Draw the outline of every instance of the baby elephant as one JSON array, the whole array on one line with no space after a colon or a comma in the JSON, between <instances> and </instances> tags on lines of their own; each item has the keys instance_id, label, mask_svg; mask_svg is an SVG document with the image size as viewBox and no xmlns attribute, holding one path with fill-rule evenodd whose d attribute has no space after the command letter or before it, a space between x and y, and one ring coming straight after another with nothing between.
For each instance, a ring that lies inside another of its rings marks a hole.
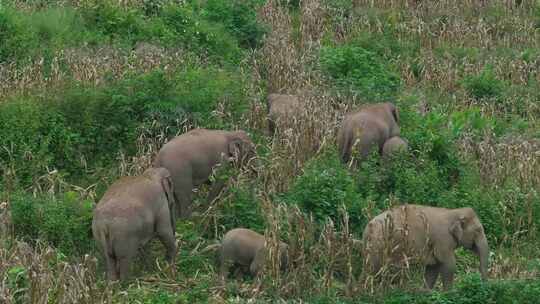
<instances>
[{"instance_id":1,"label":"baby elephant","mask_svg":"<svg viewBox=\"0 0 540 304\"><path fill-rule=\"evenodd\" d=\"M237 228L229 231L224 235L222 242L219 248L220 274L224 280L227 276L230 263L255 276L261 270L264 265L267 253L265 246L265 237L258 233L248 229L242 228ZM279 251L281 263L281 269L283 270L287 267L288 261L288 245L280 241Z\"/></svg>"},{"instance_id":2,"label":"baby elephant","mask_svg":"<svg viewBox=\"0 0 540 304\"><path fill-rule=\"evenodd\" d=\"M366 227L363 234L364 253L369 271L373 274L377 273L383 265L385 255L392 264L402 262L405 257L420 257L420 261L425 267L425 283L427 288L432 289L439 275L441 275L444 289L448 289L452 284L456 266L455 249L461 246L474 252L480 258L480 272L483 279L487 279L487 273L489 254L489 248L482 224L472 208L448 209L417 205L403 205L384 212L371 220Z\"/></svg>"},{"instance_id":3,"label":"baby elephant","mask_svg":"<svg viewBox=\"0 0 540 304\"><path fill-rule=\"evenodd\" d=\"M173 266L176 253L176 247L174 233L175 223L174 212L175 200L172 182L168 170L163 168L152 168L146 170L141 176L121 178L108 189L94 211L92 226L93 235L103 251L106 260L107 276L109 280L126 279L128 274L129 262L136 254L138 249L152 238L157 235L167 249L167 259Z\"/></svg>"},{"instance_id":4,"label":"baby elephant","mask_svg":"<svg viewBox=\"0 0 540 304\"><path fill-rule=\"evenodd\" d=\"M297 97L293 95L275 94L269 94L267 98L268 118L268 125L270 134L274 134L276 129L285 127L291 123L289 122L300 116L302 110L300 101Z\"/></svg>"},{"instance_id":5,"label":"baby elephant","mask_svg":"<svg viewBox=\"0 0 540 304\"><path fill-rule=\"evenodd\" d=\"M394 136L389 139L384 143L382 151L383 157L387 158L391 156L393 154L408 150L408 145L406 141L400 137L398 136Z\"/></svg>"}]
</instances>

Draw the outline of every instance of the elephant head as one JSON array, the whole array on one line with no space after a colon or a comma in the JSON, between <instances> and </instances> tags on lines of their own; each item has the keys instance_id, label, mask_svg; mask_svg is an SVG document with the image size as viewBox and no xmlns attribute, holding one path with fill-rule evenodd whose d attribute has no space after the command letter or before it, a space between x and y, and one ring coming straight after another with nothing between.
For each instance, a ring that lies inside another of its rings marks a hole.
<instances>
[{"instance_id":1,"label":"elephant head","mask_svg":"<svg viewBox=\"0 0 540 304\"><path fill-rule=\"evenodd\" d=\"M450 232L458 245L474 252L480 258L480 272L483 280L487 280L487 271L489 259L489 248L482 224L472 208L465 208L456 210L458 216L449 228Z\"/></svg>"},{"instance_id":2,"label":"elephant head","mask_svg":"<svg viewBox=\"0 0 540 304\"><path fill-rule=\"evenodd\" d=\"M237 131L232 134L228 147L229 157L233 158L235 163L240 166L246 165L250 159L254 158L256 154L255 146L245 131Z\"/></svg>"}]
</instances>

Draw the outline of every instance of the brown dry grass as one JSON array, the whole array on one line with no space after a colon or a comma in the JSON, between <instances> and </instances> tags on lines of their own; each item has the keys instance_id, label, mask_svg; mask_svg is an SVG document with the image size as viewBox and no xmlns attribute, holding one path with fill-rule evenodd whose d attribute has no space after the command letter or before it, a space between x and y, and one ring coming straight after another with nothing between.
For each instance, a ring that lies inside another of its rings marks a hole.
<instances>
[{"instance_id":1,"label":"brown dry grass","mask_svg":"<svg viewBox=\"0 0 540 304\"><path fill-rule=\"evenodd\" d=\"M539 35L530 18L522 18L531 8L532 2L526 1L519 5L514 1L494 2L470 0L458 2L449 0L437 1L354 1L355 13L336 23L328 22L329 11L323 0L302 0L298 29L290 12L275 0L269 0L260 12L260 19L272 27L263 46L248 57L247 64L252 66L253 82L249 92L252 101L251 110L238 127L266 130L266 109L261 101L267 92L297 94L305 105L305 111L287 127L279 129L268 145L270 151L264 168L260 168L258 194L268 224L266 232L271 255L264 276L239 287L241 295L257 300L273 294L288 298L338 292L345 296L384 290L396 274L395 269L385 268L378 277L361 275L361 257L348 226L347 214L343 212L341 226L329 221L322 228L296 208L278 204L271 199L271 194L285 191L309 159L326 147L335 145L335 132L344 113L348 111L351 103L326 87L321 75L311 69L326 30L338 41L344 41L356 32L381 33L386 23L394 22L398 39L418 37L421 48L417 59L422 71L419 79L414 76L409 61L397 63L407 90L434 88L456 94L456 108L466 108L473 103L459 88L459 81L464 74L479 72L487 64L493 65L498 76L515 85L525 85L529 78L540 82L539 57L529 62L518 57L484 56L478 59L438 55L437 48L450 45L462 47L487 49L501 47L538 48ZM50 300L60 303L108 303L123 296L124 292L104 286L96 269L96 260L88 255L79 262L59 261L55 250L40 244L34 248L12 239L6 229L0 229L0 237L0 251L0 302L17 303L19 298L30 303L45 303ZM169 69L182 64L182 52L142 45L129 53L111 48L62 50L54 57L50 77L43 78L43 59L38 59L21 70L10 64L0 67L0 98L44 88L59 86L73 78L84 83L101 84L108 74L119 79L127 73L149 71L156 67ZM532 196L540 187L540 147L537 141L517 138L511 141L500 141L488 136L481 142L463 139L460 145L463 158L474 157L477 161L483 182L494 187L502 185L509 176L517 178L519 192ZM164 126L155 125L140 131L137 156L130 158L120 154L118 170L112 175L135 175L146 169L161 145L166 142ZM495 252L490 272L491 278L535 278L539 273L527 267L527 259L501 249ZM53 171L40 179L32 191L58 193L74 189L96 200L93 187L85 189L69 184ZM514 197L506 197L508 225L518 225L525 232L535 214L523 217L512 211L516 208L533 209ZM291 270L285 273L278 271L279 260L275 254L279 238L286 239L290 247ZM523 99L527 119L533 123L540 113L537 100L531 97ZM194 278L181 283L146 277L139 287L151 289L160 284L154 280L163 280L162 285L194 285ZM419 275L406 267L397 270L398 279L393 286L410 287L408 278ZM17 267L25 268L24 285L16 286L7 274ZM227 298L227 292L217 284L209 290L215 302L224 302ZM476 16L489 10L501 10L493 22ZM9 214L6 208L0 210L0 228L9 226ZM497 113L500 109L489 105L483 105L484 113ZM212 223L212 207L201 223ZM234 182L244 182L250 178L241 174ZM373 206L366 206L364 213L374 215ZM508 236L518 247L521 243L517 237ZM387 12L388 18L372 12ZM509 104L520 102L510 97ZM126 4L139 1L119 1ZM266 84L266 93L261 87Z\"/></svg>"}]
</instances>

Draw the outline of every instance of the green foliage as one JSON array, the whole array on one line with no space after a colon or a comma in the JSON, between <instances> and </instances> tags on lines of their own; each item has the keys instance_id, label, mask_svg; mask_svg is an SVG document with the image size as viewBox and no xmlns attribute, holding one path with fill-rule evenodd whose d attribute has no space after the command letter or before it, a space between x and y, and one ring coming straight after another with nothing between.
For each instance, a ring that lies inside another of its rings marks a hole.
<instances>
[{"instance_id":1,"label":"green foliage","mask_svg":"<svg viewBox=\"0 0 540 304\"><path fill-rule=\"evenodd\" d=\"M189 49L204 58L209 57L216 60L237 63L242 56L242 48L255 47L259 45L265 32L264 27L257 21L256 11L262 2L257 0L245 1L208 1L203 4L187 2L163 1L157 2L145 1L139 6L123 6L116 1L108 0L98 1L85 1L77 8L66 6L51 6L43 9L26 12L4 5L0 6L0 62L28 60L32 57L44 56L47 61L59 49L84 45L114 44L130 47L141 41L160 43L166 47Z\"/></svg>"},{"instance_id":2,"label":"green foliage","mask_svg":"<svg viewBox=\"0 0 540 304\"><path fill-rule=\"evenodd\" d=\"M0 46L0 63L6 62L16 56L23 57L28 55L29 51L37 46L37 38L34 32L32 32L30 28L25 25L23 18L10 9L0 4L0 40L2 43Z\"/></svg>"},{"instance_id":3,"label":"green foliage","mask_svg":"<svg viewBox=\"0 0 540 304\"><path fill-rule=\"evenodd\" d=\"M27 270L23 267L19 266L11 267L7 272L7 287L12 290L13 290L14 298L16 304L23 303L25 302L24 294L24 290L28 288L29 286L28 274Z\"/></svg>"},{"instance_id":4,"label":"green foliage","mask_svg":"<svg viewBox=\"0 0 540 304\"><path fill-rule=\"evenodd\" d=\"M330 151L308 162L304 170L303 174L297 177L289 192L285 193L283 196L284 201L290 204L296 204L307 213L311 213L318 222L323 223L329 218L333 220L335 224L340 224L340 214L339 210L344 207L349 214L353 228L358 231L366 220L361 214L362 203L360 203L354 178L340 161L336 154Z\"/></svg>"},{"instance_id":5,"label":"green foliage","mask_svg":"<svg viewBox=\"0 0 540 304\"><path fill-rule=\"evenodd\" d=\"M7 101L0 104L0 152L0 168L5 170L9 168L15 168L17 180L24 184L29 184L36 178L45 173L45 169L63 165L70 166L75 159L72 145L75 140L66 126L63 117L50 109L44 104L29 98L28 100L23 97L19 100Z\"/></svg>"},{"instance_id":6,"label":"green foliage","mask_svg":"<svg viewBox=\"0 0 540 304\"><path fill-rule=\"evenodd\" d=\"M462 80L462 84L466 91L473 97L479 100L486 98L492 98L497 99L501 98L505 88L504 82L498 79L495 74L491 67L486 67L480 74L476 75L471 75L467 76Z\"/></svg>"},{"instance_id":7,"label":"green foliage","mask_svg":"<svg viewBox=\"0 0 540 304\"><path fill-rule=\"evenodd\" d=\"M224 25L220 23L215 23L202 18L188 5L167 5L161 13L161 17L164 27L157 33L162 43L168 46L173 46L182 45L187 49L213 57L221 57L233 62L237 62L241 54L238 43L226 29Z\"/></svg>"},{"instance_id":8,"label":"green foliage","mask_svg":"<svg viewBox=\"0 0 540 304\"><path fill-rule=\"evenodd\" d=\"M233 34L233 36L237 38L241 46L253 48L259 46L266 31L264 27L257 22L257 8L265 1L257 0L242 1L240 0L229 1L215 0L210 0L206 2L201 15L211 21L222 23L229 32Z\"/></svg>"},{"instance_id":9,"label":"green foliage","mask_svg":"<svg viewBox=\"0 0 540 304\"><path fill-rule=\"evenodd\" d=\"M395 97L400 87L400 79L391 66L375 53L362 47L354 45L344 45L336 47L326 47L322 49L320 59L322 70L334 80L336 84L370 101L381 101L390 98Z\"/></svg>"},{"instance_id":10,"label":"green foliage","mask_svg":"<svg viewBox=\"0 0 540 304\"><path fill-rule=\"evenodd\" d=\"M92 239L91 227L92 217L92 203L89 201L82 201L76 193L72 192L66 192L62 198L55 198L44 196L35 198L30 195L20 193L13 196L10 206L11 206L14 229L17 236L26 240L32 241L38 238L49 243L57 248L66 255L81 254L89 252L93 247L94 243Z\"/></svg>"},{"instance_id":11,"label":"green foliage","mask_svg":"<svg viewBox=\"0 0 540 304\"><path fill-rule=\"evenodd\" d=\"M118 5L118 2L107 0L103 0L99 1L87 1L81 13L84 21L87 28L98 30L103 35L112 39L120 39L130 41L135 41L143 35L145 30L144 20L142 14L135 8L123 8Z\"/></svg>"},{"instance_id":12,"label":"green foliage","mask_svg":"<svg viewBox=\"0 0 540 304\"><path fill-rule=\"evenodd\" d=\"M213 68L187 67L171 75L158 69L142 75L128 75L121 81L107 83L99 87L89 86L80 86L76 83L61 90L48 92L37 98L27 99L23 96L0 104L0 146L5 148L0 149L0 168L15 168L17 181L23 185L30 185L33 180L55 168L74 177L79 177L87 166L96 168L115 164L118 152L122 151L131 156L136 152L136 140L140 128L150 125L155 119L163 126L169 126L167 136L174 136L181 126L177 121L212 128L221 128L232 122L215 117L213 113L221 103L227 112L235 113L226 118L237 119L247 107L242 85L244 80L229 71ZM81 156L86 160L86 164L80 162Z\"/></svg>"},{"instance_id":13,"label":"green foliage","mask_svg":"<svg viewBox=\"0 0 540 304\"><path fill-rule=\"evenodd\" d=\"M218 224L220 228L223 228L223 233L235 228L241 227L251 229L260 233L264 233L265 229L265 222L260 201L256 198L254 193L249 185L240 186L242 187L229 189L231 195L222 203L220 203Z\"/></svg>"},{"instance_id":14,"label":"green foliage","mask_svg":"<svg viewBox=\"0 0 540 304\"><path fill-rule=\"evenodd\" d=\"M381 300L377 300L373 303L393 304L398 303L428 304L461 304L484 303L502 304L505 303L536 303L538 295L540 297L540 285L537 280L527 281L491 281L487 283L482 282L478 274L468 274L462 280L457 283L454 289L447 293L436 292L428 293L416 294L399 291L391 294Z\"/></svg>"},{"instance_id":15,"label":"green foliage","mask_svg":"<svg viewBox=\"0 0 540 304\"><path fill-rule=\"evenodd\" d=\"M154 290L148 290L139 288L139 289L128 290L127 294L126 292L127 297L123 300L127 302L136 302L144 304L168 304L183 303L177 301L181 296L176 293L172 293L169 291L160 289Z\"/></svg>"}]
</instances>

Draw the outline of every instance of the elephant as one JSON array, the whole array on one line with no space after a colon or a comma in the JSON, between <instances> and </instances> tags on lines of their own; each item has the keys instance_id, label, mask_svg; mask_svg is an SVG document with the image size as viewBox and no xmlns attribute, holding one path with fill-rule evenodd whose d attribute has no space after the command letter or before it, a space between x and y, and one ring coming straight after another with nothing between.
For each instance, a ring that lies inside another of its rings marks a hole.
<instances>
[{"instance_id":1,"label":"elephant","mask_svg":"<svg viewBox=\"0 0 540 304\"><path fill-rule=\"evenodd\" d=\"M394 136L387 140L386 141L383 146L382 153L383 157L387 158L396 153L398 153L401 151L407 151L408 149L408 143L402 138L398 136Z\"/></svg>"},{"instance_id":2,"label":"elephant","mask_svg":"<svg viewBox=\"0 0 540 304\"><path fill-rule=\"evenodd\" d=\"M220 273L223 280L227 277L230 263L238 267L251 275L256 276L264 265L267 254L264 236L252 230L243 228L236 228L227 232L224 236L218 250L219 253ZM288 262L288 245L281 241L279 245L280 265L280 270L286 270Z\"/></svg>"},{"instance_id":3,"label":"elephant","mask_svg":"<svg viewBox=\"0 0 540 304\"><path fill-rule=\"evenodd\" d=\"M337 136L337 141L339 153L341 160L345 163L350 162L353 147L357 145L361 160L365 159L370 154L372 147L377 147L379 153L382 153L383 146L387 139L400 135L398 108L393 103L387 102L385 103L380 103L364 106L357 111L346 115Z\"/></svg>"},{"instance_id":4,"label":"elephant","mask_svg":"<svg viewBox=\"0 0 540 304\"><path fill-rule=\"evenodd\" d=\"M195 129L174 138L163 146L158 153L152 166L167 168L171 174L175 194L178 200L177 216L185 219L191 216L192 189L204 183L208 183L214 169L218 166L228 164L233 161L240 166L246 165L248 160L255 156L255 146L245 131L232 131L201 129ZM213 183L208 199L210 203L220 193L225 183L222 179Z\"/></svg>"},{"instance_id":5,"label":"elephant","mask_svg":"<svg viewBox=\"0 0 540 304\"><path fill-rule=\"evenodd\" d=\"M105 257L108 279L114 281L119 279L123 281L128 277L129 263L137 253L136 251L156 235L166 248L167 252L166 256L169 263L173 266L176 254L174 209L176 199L174 195L172 181L169 171L164 168L149 168L142 175L123 177L111 185L97 205L93 213L92 230L95 239L101 248Z\"/></svg>"},{"instance_id":6,"label":"elephant","mask_svg":"<svg viewBox=\"0 0 540 304\"><path fill-rule=\"evenodd\" d=\"M287 122L292 119L299 116L301 111L301 105L299 100L296 96L292 95L278 94L269 94L267 98L268 120L268 126L270 134L274 134L277 126L285 126Z\"/></svg>"},{"instance_id":7,"label":"elephant","mask_svg":"<svg viewBox=\"0 0 540 304\"><path fill-rule=\"evenodd\" d=\"M375 275L383 265L383 258L387 256L392 264L402 262L405 257L420 257L420 262L425 268L424 278L426 287L432 289L439 275L441 275L443 286L445 290L451 287L456 267L456 258L454 252L460 246L473 252L480 258L480 272L483 280L487 280L487 271L489 259L489 248L482 224L472 208L449 209L418 205L410 205L406 204L386 211L373 218L366 227L363 234L364 257L368 271Z\"/></svg>"}]
</instances>

